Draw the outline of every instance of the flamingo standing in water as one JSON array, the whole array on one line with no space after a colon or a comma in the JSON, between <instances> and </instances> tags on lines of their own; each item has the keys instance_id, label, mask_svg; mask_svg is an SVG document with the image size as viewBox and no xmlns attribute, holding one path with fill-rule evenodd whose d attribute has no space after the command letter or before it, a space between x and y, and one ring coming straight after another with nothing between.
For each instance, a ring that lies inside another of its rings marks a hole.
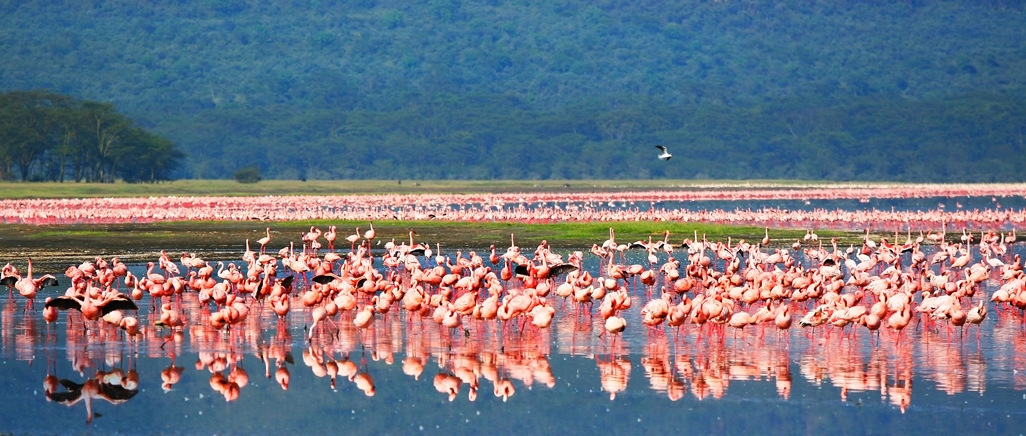
<instances>
[{"instance_id":1,"label":"flamingo standing in water","mask_svg":"<svg viewBox=\"0 0 1026 436\"><path fill-rule=\"evenodd\" d=\"M50 329L51 324L56 322L58 318L59 313L57 308L45 305L44 304L43 316L44 320L47 324L47 337L51 336L50 335ZM52 299L51 297L47 297L44 303L49 303Z\"/></svg>"},{"instance_id":2,"label":"flamingo standing in water","mask_svg":"<svg viewBox=\"0 0 1026 436\"><path fill-rule=\"evenodd\" d=\"M270 231L270 227L266 228L266 236L263 238L261 238L256 241L260 246L260 254L264 254L266 245L268 244L271 238Z\"/></svg>"},{"instance_id":3,"label":"flamingo standing in water","mask_svg":"<svg viewBox=\"0 0 1026 436\"><path fill-rule=\"evenodd\" d=\"M980 325L986 317L987 311L984 300L980 300L978 305L973 307L968 313L966 318L966 322L977 325L978 327L977 333L977 337L979 340L980 332Z\"/></svg>"},{"instance_id":4,"label":"flamingo standing in water","mask_svg":"<svg viewBox=\"0 0 1026 436\"><path fill-rule=\"evenodd\" d=\"M940 232L934 233L928 233L925 238L930 241L934 244L939 244L945 240L946 232L946 222L942 222L942 228Z\"/></svg>"},{"instance_id":5,"label":"flamingo standing in water","mask_svg":"<svg viewBox=\"0 0 1026 436\"><path fill-rule=\"evenodd\" d=\"M366 231L363 236L365 240L371 241L375 238L376 234L376 233L373 227L373 222L369 223L369 230Z\"/></svg>"},{"instance_id":6,"label":"flamingo standing in water","mask_svg":"<svg viewBox=\"0 0 1026 436\"><path fill-rule=\"evenodd\" d=\"M10 296L13 296L14 285L20 277L18 270L14 266L9 263L7 263L0 272L0 284L8 287Z\"/></svg>"},{"instance_id":7,"label":"flamingo standing in water","mask_svg":"<svg viewBox=\"0 0 1026 436\"><path fill-rule=\"evenodd\" d=\"M410 230L409 233L410 243L407 254L412 254L416 256L424 255L430 248L424 245L425 244L414 243L414 237L417 233L413 230Z\"/></svg>"},{"instance_id":8,"label":"flamingo standing in water","mask_svg":"<svg viewBox=\"0 0 1026 436\"><path fill-rule=\"evenodd\" d=\"M27 272L24 277L20 276L15 270L11 269L11 275L7 276L0 280L0 284L13 287L18 290L20 294L28 300L25 310L30 310L38 291L47 286L54 286L58 285L57 279L52 275L48 274L35 279L33 277L33 268L32 259L29 257Z\"/></svg>"},{"instance_id":9,"label":"flamingo standing in water","mask_svg":"<svg viewBox=\"0 0 1026 436\"><path fill-rule=\"evenodd\" d=\"M346 237L346 241L351 242L351 251L355 251L355 243L359 240L361 236L359 227L357 227L355 233L350 235Z\"/></svg>"},{"instance_id":10,"label":"flamingo standing in water","mask_svg":"<svg viewBox=\"0 0 1026 436\"><path fill-rule=\"evenodd\" d=\"M329 250L334 251L334 242L337 237L337 231L336 226L332 225L324 235L325 240L329 243Z\"/></svg>"},{"instance_id":11,"label":"flamingo standing in water","mask_svg":"<svg viewBox=\"0 0 1026 436\"><path fill-rule=\"evenodd\" d=\"M91 321L112 312L116 310L138 310L136 304L124 294L120 293L116 293L99 300L95 300L88 296L77 294L73 296L61 296L48 300L45 305L46 308L55 308L62 311L72 309L79 310L82 314L83 318Z\"/></svg>"},{"instance_id":12,"label":"flamingo standing in water","mask_svg":"<svg viewBox=\"0 0 1026 436\"><path fill-rule=\"evenodd\" d=\"M172 309L170 303L165 303L160 307L161 313L159 319L154 325L171 328L172 330L180 328L185 325L184 321L178 311Z\"/></svg>"},{"instance_id":13,"label":"flamingo standing in water","mask_svg":"<svg viewBox=\"0 0 1026 436\"><path fill-rule=\"evenodd\" d=\"M620 333L624 331L627 325L626 319L618 316L614 315L606 318L603 324L604 329L604 333L608 334L613 335ZM600 336L603 334L600 332Z\"/></svg>"}]
</instances>

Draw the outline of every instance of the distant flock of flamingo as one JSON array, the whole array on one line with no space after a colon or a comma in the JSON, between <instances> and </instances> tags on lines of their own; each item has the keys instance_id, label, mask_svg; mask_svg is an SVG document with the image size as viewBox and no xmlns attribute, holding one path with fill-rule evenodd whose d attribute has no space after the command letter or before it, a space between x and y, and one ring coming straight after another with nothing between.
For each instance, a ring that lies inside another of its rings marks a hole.
<instances>
[{"instance_id":1,"label":"distant flock of flamingo","mask_svg":"<svg viewBox=\"0 0 1026 436\"><path fill-rule=\"evenodd\" d=\"M795 188L737 189L712 188L699 190L598 193L528 193L506 194L219 197L170 197L0 200L0 223L25 224L134 223L168 221L217 220L237 221L248 220L284 221L307 220L439 220L473 222L547 222L646 221L709 222L782 228L879 229L912 227L917 230L939 228L942 223L972 229L1021 228L1026 220L1026 209L1000 208L1000 198L1023 196L1024 185L920 185L866 187L832 186ZM879 210L854 211L817 209L809 211L773 208L692 210L678 208L640 207L638 203L654 204L668 201L813 200L960 197L991 197L994 208L946 211L942 208L916 212Z\"/></svg>"}]
</instances>

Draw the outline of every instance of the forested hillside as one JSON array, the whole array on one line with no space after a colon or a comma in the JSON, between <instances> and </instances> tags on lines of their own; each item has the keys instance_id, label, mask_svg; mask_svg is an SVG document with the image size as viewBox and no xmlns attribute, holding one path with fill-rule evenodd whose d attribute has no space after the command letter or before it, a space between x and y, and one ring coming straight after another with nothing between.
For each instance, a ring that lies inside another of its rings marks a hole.
<instances>
[{"instance_id":1,"label":"forested hillside","mask_svg":"<svg viewBox=\"0 0 1026 436\"><path fill-rule=\"evenodd\" d=\"M1026 27L1026 9L1014 1L845 0L789 2L754 0L624 1L403 1L381 0L149 2L129 1L0 1L0 91L43 89L83 99L110 102L140 125L174 141L186 156L178 177L228 178L239 168L257 164L268 178L775 178L936 181L1026 181ZM669 146L675 157L668 162L655 160L657 142Z\"/></svg>"}]
</instances>

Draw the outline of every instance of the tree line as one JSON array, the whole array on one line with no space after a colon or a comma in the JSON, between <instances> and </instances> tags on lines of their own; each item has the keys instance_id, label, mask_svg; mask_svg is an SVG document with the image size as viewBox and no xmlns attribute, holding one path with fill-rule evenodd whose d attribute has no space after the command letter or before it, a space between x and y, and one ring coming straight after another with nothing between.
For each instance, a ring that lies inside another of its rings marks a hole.
<instances>
[{"instance_id":1,"label":"tree line","mask_svg":"<svg viewBox=\"0 0 1026 436\"><path fill-rule=\"evenodd\" d=\"M153 182L171 179L173 171L181 164L185 156L172 141L135 126L133 121L116 111L113 104L80 100L47 91L16 91L0 94L0 180L75 182L113 182L120 179L129 182Z\"/></svg>"}]
</instances>

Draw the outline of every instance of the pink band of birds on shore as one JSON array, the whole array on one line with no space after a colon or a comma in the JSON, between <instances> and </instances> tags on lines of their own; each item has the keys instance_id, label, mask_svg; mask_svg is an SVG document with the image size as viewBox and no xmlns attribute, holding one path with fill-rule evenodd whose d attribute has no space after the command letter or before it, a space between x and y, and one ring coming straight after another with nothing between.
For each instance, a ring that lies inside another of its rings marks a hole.
<instances>
[{"instance_id":1,"label":"pink band of birds on shore","mask_svg":"<svg viewBox=\"0 0 1026 436\"><path fill-rule=\"evenodd\" d=\"M224 221L260 220L283 221L324 219L339 220L440 220L458 222L525 222L530 223L636 221L711 222L726 224L786 227L815 226L819 228L848 229L907 227L938 227L942 224L1019 228L1026 219L1026 209L1001 208L999 198L1022 197L1026 187L1022 184L974 184L970 185L881 185L853 186L812 185L799 188L726 188L718 185L682 190L569 193L532 193L309 196L211 197L148 197L60 199L25 199L0 201L0 223L41 225L94 223L105 224L211 220ZM928 210L906 211L868 209L854 210L812 208L805 210L774 208L724 208L707 209L663 208L653 204L661 202L811 200L857 200L865 204L871 199L907 199L989 197L995 208L947 211L940 207ZM648 202L654 205L636 205L640 202Z\"/></svg>"}]
</instances>

